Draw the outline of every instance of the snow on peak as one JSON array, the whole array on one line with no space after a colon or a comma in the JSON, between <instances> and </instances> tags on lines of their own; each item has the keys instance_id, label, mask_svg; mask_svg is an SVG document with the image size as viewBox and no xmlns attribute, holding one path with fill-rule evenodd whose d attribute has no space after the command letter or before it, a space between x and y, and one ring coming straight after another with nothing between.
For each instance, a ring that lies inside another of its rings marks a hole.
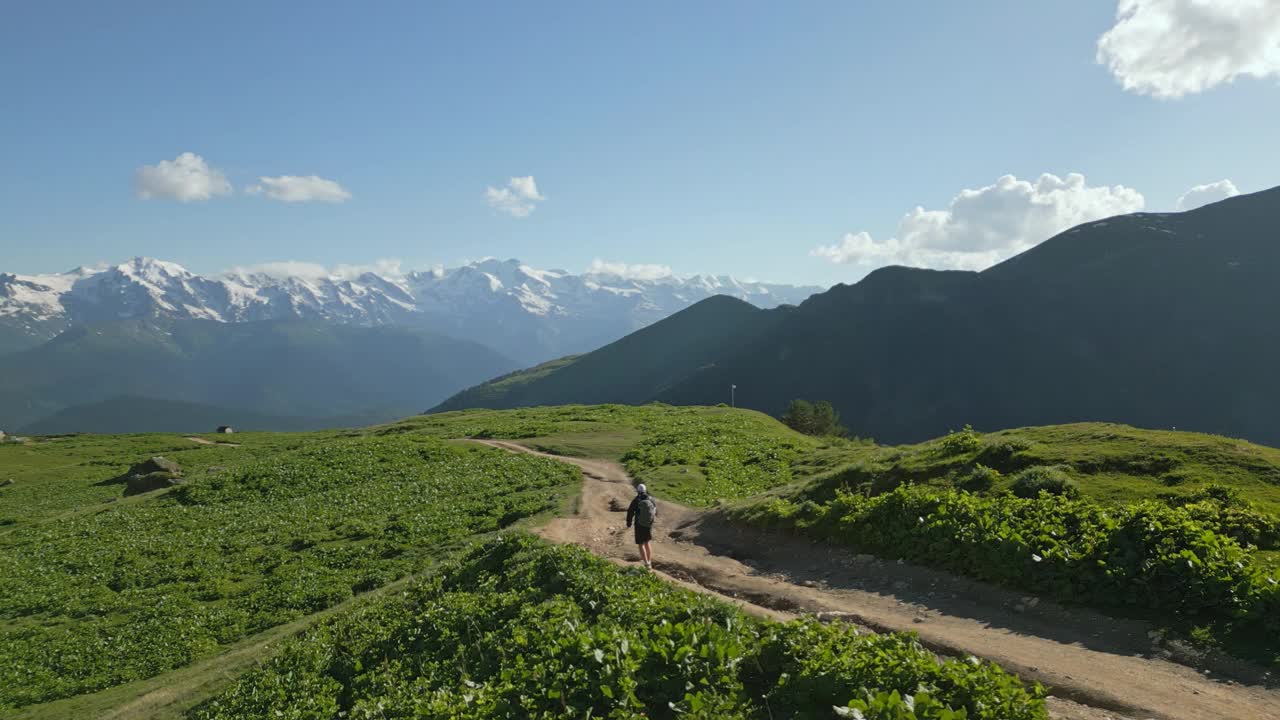
<instances>
[{"instance_id":1,"label":"snow on peak","mask_svg":"<svg viewBox=\"0 0 1280 720\"><path fill-rule=\"evenodd\" d=\"M517 260L488 258L456 267L404 273L379 266L343 266L331 270L309 263L279 263L233 270L218 276L200 276L175 263L139 256L126 262L46 275L0 275L0 323L52 323L57 326L138 317L201 318L225 322L304 318L365 325L411 324L482 342L522 360L538 360L593 349L715 294L728 294L764 307L799 302L820 288L762 284L706 275L681 277L662 266L627 266L596 262L586 273L536 269Z\"/></svg>"}]
</instances>

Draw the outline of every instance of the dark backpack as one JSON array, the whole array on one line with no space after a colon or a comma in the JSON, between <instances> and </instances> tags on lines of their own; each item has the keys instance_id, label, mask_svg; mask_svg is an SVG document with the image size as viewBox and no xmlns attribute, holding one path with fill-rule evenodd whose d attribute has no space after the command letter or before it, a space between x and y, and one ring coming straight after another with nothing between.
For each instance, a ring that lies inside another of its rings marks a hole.
<instances>
[{"instance_id":1,"label":"dark backpack","mask_svg":"<svg viewBox=\"0 0 1280 720\"><path fill-rule=\"evenodd\" d=\"M641 526L650 527L654 524L657 512L656 503L652 496L646 494L638 499L636 510L636 523Z\"/></svg>"}]
</instances>

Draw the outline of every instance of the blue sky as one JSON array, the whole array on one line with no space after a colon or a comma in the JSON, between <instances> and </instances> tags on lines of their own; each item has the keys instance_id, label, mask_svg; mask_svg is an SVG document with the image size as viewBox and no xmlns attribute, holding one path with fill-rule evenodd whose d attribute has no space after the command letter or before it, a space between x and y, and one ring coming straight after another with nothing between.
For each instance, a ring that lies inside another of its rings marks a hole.
<instances>
[{"instance_id":1,"label":"blue sky","mask_svg":"<svg viewBox=\"0 0 1280 720\"><path fill-rule=\"evenodd\" d=\"M199 273L275 261L358 264L393 258L415 268L488 256L518 257L535 266L582 270L596 260L809 284L853 281L884 262L977 268L1044 239L1037 235L1109 210L1171 210L1190 188L1227 179L1243 193L1280 184L1275 118L1280 117L1280 13L1267 9L1224 15L1224 46L1182 55L1143 28L1183 20L1174 0L1128 0L1130 19L1106 46L1114 68L1098 61L1099 39L1117 24L1117 3L727 2L373 3L25 3L7 8L0 43L0 271L35 273L144 254L174 260ZM180 202L165 169L140 171L185 153L197 155L214 179Z\"/></svg>"}]
</instances>

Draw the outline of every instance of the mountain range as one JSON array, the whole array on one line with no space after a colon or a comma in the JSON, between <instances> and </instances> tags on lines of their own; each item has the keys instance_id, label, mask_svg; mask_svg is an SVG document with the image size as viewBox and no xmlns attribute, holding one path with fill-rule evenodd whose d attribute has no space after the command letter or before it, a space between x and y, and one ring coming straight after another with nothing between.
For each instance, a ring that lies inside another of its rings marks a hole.
<instances>
[{"instance_id":1,"label":"mountain range","mask_svg":"<svg viewBox=\"0 0 1280 720\"><path fill-rule=\"evenodd\" d=\"M822 288L746 282L723 276L632 278L609 272L570 273L562 270L539 270L514 260L484 260L455 268L406 273L296 274L243 270L208 277L195 274L174 263L148 258L136 258L121 264L42 275L0 274L0 354L35 347L70 327L130 319L207 320L228 323L296 319L366 326L398 326L419 328L482 344L523 365L592 350L712 295L730 295L763 307L798 303Z\"/></svg>"},{"instance_id":2,"label":"mountain range","mask_svg":"<svg viewBox=\"0 0 1280 720\"><path fill-rule=\"evenodd\" d=\"M1280 187L1180 213L1137 213L1079 225L981 273L885 267L850 285L839 285L796 306L765 310L728 298L711 298L596 351L499 378L456 395L435 410L597 402L704 404L728 402L734 384L737 404L779 415L791 399L830 400L852 432L889 442L917 441L971 424L980 430L1099 419L1155 428L1199 430L1280 445L1280 324L1275 321L1280 295Z\"/></svg>"},{"instance_id":3,"label":"mountain range","mask_svg":"<svg viewBox=\"0 0 1280 720\"><path fill-rule=\"evenodd\" d=\"M171 262L139 257L125 263L48 275L0 274L0 428L31 433L203 427L213 417L254 427L281 429L388 420L417 412L468 386L547 359L593 349L720 292L768 306L798 302L819 289L765 284L712 276L632 278L609 272L572 273L534 269L517 261L486 260L451 269L401 274L286 274L243 270L205 278Z\"/></svg>"},{"instance_id":4,"label":"mountain range","mask_svg":"<svg viewBox=\"0 0 1280 720\"><path fill-rule=\"evenodd\" d=\"M107 414L100 404L109 400L118 427L136 426L154 407L137 402L147 399L224 407L240 414L322 420L338 416L361 416L372 422L402 417L443 399L457 389L515 368L513 361L482 345L415 328L354 326L313 320L288 320L233 323L149 318L72 327L39 347L0 357L0 428L32 433L30 425L49 419L37 426L48 432L80 431L104 426Z\"/></svg>"}]
</instances>

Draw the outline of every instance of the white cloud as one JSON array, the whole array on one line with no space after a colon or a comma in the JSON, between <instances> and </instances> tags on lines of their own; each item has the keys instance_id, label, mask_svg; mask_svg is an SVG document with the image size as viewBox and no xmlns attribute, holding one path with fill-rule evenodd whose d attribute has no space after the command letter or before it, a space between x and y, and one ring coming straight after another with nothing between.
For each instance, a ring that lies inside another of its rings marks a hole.
<instances>
[{"instance_id":1,"label":"white cloud","mask_svg":"<svg viewBox=\"0 0 1280 720\"><path fill-rule=\"evenodd\" d=\"M539 193L533 175L522 177L512 177L505 188L487 187L485 193L486 200L491 207L514 218L523 218L529 216L536 207L537 203L546 199Z\"/></svg>"},{"instance_id":2,"label":"white cloud","mask_svg":"<svg viewBox=\"0 0 1280 720\"><path fill-rule=\"evenodd\" d=\"M210 167L202 157L190 152L184 152L172 160L164 160L152 165L145 165L135 170L135 190L140 199L171 199L183 202L210 200L214 196L227 195L232 191L231 185L220 171Z\"/></svg>"},{"instance_id":3,"label":"white cloud","mask_svg":"<svg viewBox=\"0 0 1280 720\"><path fill-rule=\"evenodd\" d=\"M1228 198L1233 197L1241 193L1229 178L1212 183L1195 186L1178 198L1175 208L1179 211L1190 210Z\"/></svg>"},{"instance_id":4,"label":"white cloud","mask_svg":"<svg viewBox=\"0 0 1280 720\"><path fill-rule=\"evenodd\" d=\"M1275 0L1119 0L1116 25L1099 38L1097 45L1097 62L1106 65L1126 90L1163 99L1172 99L1201 92L1243 76L1262 78L1280 75L1280 3Z\"/></svg>"},{"instance_id":5,"label":"white cloud","mask_svg":"<svg viewBox=\"0 0 1280 720\"><path fill-rule=\"evenodd\" d=\"M259 177L259 184L249 186L244 189L246 193L255 195L262 194L269 198L283 202L291 203L314 202L341 203L351 198L351 193L342 187L338 182L313 175L309 176L294 176L287 175L274 177Z\"/></svg>"},{"instance_id":6,"label":"white cloud","mask_svg":"<svg viewBox=\"0 0 1280 720\"><path fill-rule=\"evenodd\" d=\"M353 279L370 272L388 279L398 279L404 277L407 273L400 259L380 259L371 263L354 265L348 264L340 264L334 267L332 271L333 275L349 279Z\"/></svg>"},{"instance_id":7,"label":"white cloud","mask_svg":"<svg viewBox=\"0 0 1280 720\"><path fill-rule=\"evenodd\" d=\"M594 259L587 270L588 274L608 275L633 280L656 280L671 277L675 274L669 266L654 264L631 264L605 261L600 259Z\"/></svg>"},{"instance_id":8,"label":"white cloud","mask_svg":"<svg viewBox=\"0 0 1280 720\"><path fill-rule=\"evenodd\" d=\"M245 266L237 266L226 272L230 275L264 275L278 279L296 278L309 280L328 279L339 279L352 280L367 272L372 272L388 279L399 279L405 275L401 261L397 259L383 259L366 264L341 264L331 267L316 263L295 260L268 262Z\"/></svg>"},{"instance_id":9,"label":"white cloud","mask_svg":"<svg viewBox=\"0 0 1280 720\"><path fill-rule=\"evenodd\" d=\"M1088 186L1083 175L1072 173L1063 178L1044 173L1034 184L1007 174L988 187L962 190L945 210L927 210L918 206L901 219L895 237L876 242L868 232L848 233L839 244L817 247L810 254L836 262L874 267L890 264L946 269L983 269L1025 250L1074 225L1143 209L1145 202L1141 193L1123 186Z\"/></svg>"},{"instance_id":10,"label":"white cloud","mask_svg":"<svg viewBox=\"0 0 1280 720\"><path fill-rule=\"evenodd\" d=\"M330 273L326 267L320 264L300 261L275 261L243 266L237 266L226 272L230 275L264 275L279 279L295 277L307 279L319 279L329 277Z\"/></svg>"}]
</instances>

